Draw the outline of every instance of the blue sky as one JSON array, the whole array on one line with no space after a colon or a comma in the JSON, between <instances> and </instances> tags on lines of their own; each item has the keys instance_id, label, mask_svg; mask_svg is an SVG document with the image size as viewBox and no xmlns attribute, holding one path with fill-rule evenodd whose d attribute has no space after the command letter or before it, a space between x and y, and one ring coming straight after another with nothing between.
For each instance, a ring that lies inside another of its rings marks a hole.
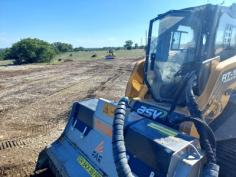
<instances>
[{"instance_id":1,"label":"blue sky","mask_svg":"<svg viewBox=\"0 0 236 177\"><path fill-rule=\"evenodd\" d=\"M139 44L141 43L145 44L145 31L147 30L149 20L159 14L171 9L179 9L191 6L199 5L207 3L220 4L224 0L0 0L0 48L10 47L15 42L21 39L29 37L34 38L39 38L51 42L59 41L73 44L74 47L82 46L87 47L122 46L125 40L130 39ZM225 0L225 5L231 5L235 0Z\"/></svg>"}]
</instances>

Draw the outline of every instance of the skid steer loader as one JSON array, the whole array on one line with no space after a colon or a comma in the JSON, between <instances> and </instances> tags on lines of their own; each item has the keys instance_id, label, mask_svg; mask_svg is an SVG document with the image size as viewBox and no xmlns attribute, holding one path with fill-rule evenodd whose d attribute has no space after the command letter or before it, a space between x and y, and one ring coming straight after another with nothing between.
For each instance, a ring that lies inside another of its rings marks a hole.
<instances>
[{"instance_id":1,"label":"skid steer loader","mask_svg":"<svg viewBox=\"0 0 236 177\"><path fill-rule=\"evenodd\" d=\"M178 10L172 10L158 16L150 21L146 59L138 62L135 66L128 82L126 90L126 97L122 98L117 102L101 99L89 99L74 103L65 129L59 139L44 149L39 155L36 167L36 172L41 169L49 168L55 176L72 177L85 177L89 176L96 177L108 176L131 177L135 176L142 177L197 177L201 176L208 177L232 177L236 176L236 98L235 94L236 86L236 4L229 7L208 4L206 5Z\"/></svg>"}]
</instances>

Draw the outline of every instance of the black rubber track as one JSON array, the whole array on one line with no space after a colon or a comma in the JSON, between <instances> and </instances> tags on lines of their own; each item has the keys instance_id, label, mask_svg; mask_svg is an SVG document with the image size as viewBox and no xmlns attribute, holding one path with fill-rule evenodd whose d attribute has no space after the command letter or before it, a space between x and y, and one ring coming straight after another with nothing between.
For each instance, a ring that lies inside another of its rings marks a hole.
<instances>
[{"instance_id":1,"label":"black rubber track","mask_svg":"<svg viewBox=\"0 0 236 177\"><path fill-rule=\"evenodd\" d=\"M217 155L217 161L220 166L220 177L236 177L236 137L235 139L231 139L218 142L217 143L217 151L216 149Z\"/></svg>"}]
</instances>

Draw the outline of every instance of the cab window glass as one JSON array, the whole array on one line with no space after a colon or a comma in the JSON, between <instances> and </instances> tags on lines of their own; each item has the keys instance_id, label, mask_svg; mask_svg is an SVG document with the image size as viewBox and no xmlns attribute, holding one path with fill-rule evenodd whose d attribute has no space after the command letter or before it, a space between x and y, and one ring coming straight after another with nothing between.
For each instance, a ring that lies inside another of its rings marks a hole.
<instances>
[{"instance_id":1,"label":"cab window glass","mask_svg":"<svg viewBox=\"0 0 236 177\"><path fill-rule=\"evenodd\" d=\"M186 26L179 26L177 31L172 32L171 39L171 49L169 50L182 50L190 47L194 47L195 45L194 37L193 35L193 31L190 27Z\"/></svg>"},{"instance_id":2,"label":"cab window glass","mask_svg":"<svg viewBox=\"0 0 236 177\"><path fill-rule=\"evenodd\" d=\"M235 19L231 17L226 13L224 13L221 17L219 23L218 30L216 35L215 48L215 56L220 56L221 60L223 60L233 56L236 55L236 19Z\"/></svg>"}]
</instances>

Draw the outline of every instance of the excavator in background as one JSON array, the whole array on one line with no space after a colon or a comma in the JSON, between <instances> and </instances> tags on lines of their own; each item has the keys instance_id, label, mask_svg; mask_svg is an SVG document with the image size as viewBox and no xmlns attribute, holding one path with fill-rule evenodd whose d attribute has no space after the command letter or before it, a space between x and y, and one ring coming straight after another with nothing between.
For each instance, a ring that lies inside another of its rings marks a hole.
<instances>
[{"instance_id":1,"label":"excavator in background","mask_svg":"<svg viewBox=\"0 0 236 177\"><path fill-rule=\"evenodd\" d=\"M49 168L55 176L72 177L88 177L116 176L123 177L165 177L236 177L236 171L236 33L236 4L229 7L207 4L205 5L178 10L172 10L158 16L150 21L146 54L146 59L136 63L127 85L125 97L118 102L102 99L89 99L73 103L72 109L65 129L59 138L40 153L37 161L36 172L41 169Z\"/></svg>"}]
</instances>

